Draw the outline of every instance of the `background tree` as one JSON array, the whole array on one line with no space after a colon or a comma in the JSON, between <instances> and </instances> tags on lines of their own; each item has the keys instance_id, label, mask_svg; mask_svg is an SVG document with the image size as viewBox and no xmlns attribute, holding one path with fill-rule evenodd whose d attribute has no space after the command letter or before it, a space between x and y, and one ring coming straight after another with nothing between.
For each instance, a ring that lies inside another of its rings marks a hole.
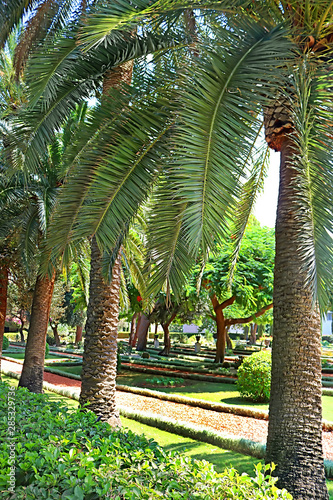
<instances>
[{"instance_id":1,"label":"background tree","mask_svg":"<svg viewBox=\"0 0 333 500\"><path fill-rule=\"evenodd\" d=\"M34 286L36 279L36 269L33 269L28 273L25 267L20 264L20 259L16 255L16 261L12 261L10 280L8 290L8 301L7 308L8 314L18 319L20 323L20 341L25 344L24 330L26 325L30 318L30 312L31 310Z\"/></svg>"},{"instance_id":2,"label":"background tree","mask_svg":"<svg viewBox=\"0 0 333 500\"><path fill-rule=\"evenodd\" d=\"M238 258L231 280L230 271L233 259L233 253L234 249L232 243L234 235L230 236L229 244L224 245L223 249L219 247L215 250L215 255L209 258L202 275L202 292L206 297L206 301L211 303L211 309L210 316L216 323L217 328L216 363L220 363L224 361L227 332L231 326L239 324L247 324L263 315L266 311L272 308L274 257L274 231L265 227L261 228L258 222L253 219L248 227L243 238L239 251Z\"/></svg>"}]
</instances>

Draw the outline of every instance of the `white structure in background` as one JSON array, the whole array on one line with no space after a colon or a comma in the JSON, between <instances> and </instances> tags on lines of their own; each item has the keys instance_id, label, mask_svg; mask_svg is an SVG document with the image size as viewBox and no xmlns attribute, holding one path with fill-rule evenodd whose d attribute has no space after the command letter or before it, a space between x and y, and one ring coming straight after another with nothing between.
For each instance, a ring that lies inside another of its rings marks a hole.
<instances>
[{"instance_id":1,"label":"white structure in background","mask_svg":"<svg viewBox=\"0 0 333 500\"><path fill-rule=\"evenodd\" d=\"M193 324L184 324L183 327L183 333L188 333L197 334L199 329L197 325Z\"/></svg>"},{"instance_id":2,"label":"white structure in background","mask_svg":"<svg viewBox=\"0 0 333 500\"><path fill-rule=\"evenodd\" d=\"M322 335L325 336L331 336L332 334L332 312L329 312L323 317L322 322Z\"/></svg>"}]
</instances>

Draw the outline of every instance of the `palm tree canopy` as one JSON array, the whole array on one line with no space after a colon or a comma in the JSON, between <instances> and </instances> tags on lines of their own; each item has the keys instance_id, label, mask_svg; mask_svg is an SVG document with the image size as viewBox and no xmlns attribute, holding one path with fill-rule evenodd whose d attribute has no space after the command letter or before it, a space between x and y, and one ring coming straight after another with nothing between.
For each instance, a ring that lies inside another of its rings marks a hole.
<instances>
[{"instance_id":1,"label":"palm tree canopy","mask_svg":"<svg viewBox=\"0 0 333 500\"><path fill-rule=\"evenodd\" d=\"M326 300L325 291L332 259L330 227L332 223L331 202L332 185L330 121L331 104L328 98L330 87L330 24L332 12L331 2L272 2L199 2L195 5L184 2L121 2L99 5L90 11L85 26L77 28L76 35L84 50L76 58L79 50L70 38L65 56L56 61L50 53L50 68L61 68L64 76L73 55L77 63L76 72L91 53L87 66L102 54L105 46L113 46L114 39L145 21L146 31L152 26L156 32L168 22L174 25L186 8L197 8L200 54L186 58L187 66L171 70L172 78L164 73L158 83L114 92L108 104L104 103L95 112L95 119L84 128L85 139L72 156L72 170L59 202L58 235L50 236L51 246L61 252L70 239L95 234L101 247L112 248L124 224L131 219L142 202L149 194L159 174L160 185L154 189L156 200L148 228L151 239L149 255L155 264L151 291L160 289L166 279L174 290L180 289L182 280L199 251L205 253L215 239L221 239L237 210L237 242L243 233L267 160L267 152L259 158L253 155L262 124L262 112L280 96L287 102L299 153L296 161L304 180L299 201L300 249L312 288L323 306ZM24 159L33 163L70 107L84 94L87 98L96 81L84 70L76 89L68 88L66 78L52 70L34 86L35 104L24 113L30 127L23 129L29 138ZM30 75L34 75L34 57Z\"/></svg>"}]
</instances>

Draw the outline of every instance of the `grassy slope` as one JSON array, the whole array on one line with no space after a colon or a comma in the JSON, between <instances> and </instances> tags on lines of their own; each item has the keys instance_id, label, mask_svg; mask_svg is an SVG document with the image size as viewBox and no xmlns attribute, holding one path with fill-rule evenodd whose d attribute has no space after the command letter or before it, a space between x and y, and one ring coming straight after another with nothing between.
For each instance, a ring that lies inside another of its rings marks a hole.
<instances>
[{"instance_id":1,"label":"grassy slope","mask_svg":"<svg viewBox=\"0 0 333 500\"><path fill-rule=\"evenodd\" d=\"M148 426L127 418L121 417L123 426L139 434L143 434L149 439L154 439L167 451L185 455L195 459L206 460L213 464L215 468L218 472L222 472L226 468L233 467L241 473L245 472L252 475L254 464L258 463L257 459L229 451L190 439L186 438ZM79 402L45 390L51 401L61 401L65 403L68 408L76 408ZM2 380L13 386L18 386L18 380L3 376ZM330 495L330 500L333 500L333 481L328 481L327 483Z\"/></svg>"}]
</instances>

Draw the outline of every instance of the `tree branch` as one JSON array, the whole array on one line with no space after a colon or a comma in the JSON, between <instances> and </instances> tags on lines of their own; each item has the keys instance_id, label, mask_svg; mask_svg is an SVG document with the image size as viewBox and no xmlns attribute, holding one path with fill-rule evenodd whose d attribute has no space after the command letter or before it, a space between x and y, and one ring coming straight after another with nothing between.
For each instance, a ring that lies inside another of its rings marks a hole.
<instances>
[{"instance_id":1,"label":"tree branch","mask_svg":"<svg viewBox=\"0 0 333 500\"><path fill-rule=\"evenodd\" d=\"M214 310L217 311L222 310L230 305L232 305L236 299L236 296L233 296L231 297L220 304L219 303L215 310L215 307Z\"/></svg>"},{"instance_id":2,"label":"tree branch","mask_svg":"<svg viewBox=\"0 0 333 500\"><path fill-rule=\"evenodd\" d=\"M254 317L257 318L264 314L269 309L273 308L273 303L269 304L270 305L265 306L257 312L252 315L245 318L240 318L234 319L230 318L225 320L225 324L229 326L237 324L243 324L248 323L252 321Z\"/></svg>"}]
</instances>

